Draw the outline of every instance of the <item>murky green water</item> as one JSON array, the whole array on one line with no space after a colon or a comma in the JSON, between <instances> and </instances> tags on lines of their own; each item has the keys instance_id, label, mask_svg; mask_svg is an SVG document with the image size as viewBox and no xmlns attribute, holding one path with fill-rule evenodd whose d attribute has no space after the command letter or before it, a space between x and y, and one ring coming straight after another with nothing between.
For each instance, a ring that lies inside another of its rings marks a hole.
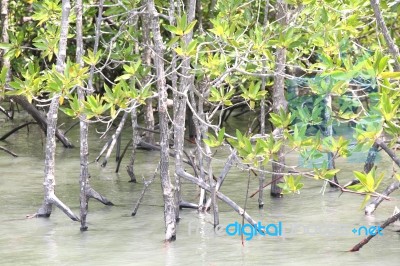
<instances>
[{"instance_id":1,"label":"murky green water","mask_svg":"<svg viewBox=\"0 0 400 266\"><path fill-rule=\"evenodd\" d=\"M80 232L78 223L71 221L56 208L49 219L25 219L25 215L34 213L42 203L43 161L42 136L36 126L32 126L29 135L26 128L0 144L13 150L20 156L15 159L0 151L0 264L5 265L192 265L252 265L256 264L307 265L399 265L400 253L400 234L394 231L400 227L391 226L357 253L345 252L363 238L353 234L351 230L360 226L378 225L391 215L395 206L399 206L399 191L393 194L393 201L382 204L373 217L366 217L359 208L362 201L361 197L346 194L339 197L339 193L327 190L324 196L319 194L321 183L308 179L300 195L290 195L282 199L271 199L267 196L264 210L258 210L256 197L248 201L248 210L255 220L264 224L282 222L284 237L256 237L242 245L240 236L229 236L224 233L216 235L211 232L211 215L198 213L193 210L183 210L178 230L177 241L170 244L163 243L164 232L162 200L158 178L150 187L136 217L129 216L142 188L142 183L131 184L125 171L126 159L120 174L115 174L115 161L111 161L105 170L95 163L90 166L92 186L117 205L109 208L91 200L88 219L90 231ZM79 148L68 150L58 146L57 153L56 180L57 184L56 195L75 212L79 214ZM247 174L236 170L229 175L221 191L242 205L245 199ZM158 153L139 151L136 176L150 178L156 166ZM336 162L345 170L340 173L341 180L352 179L351 170L362 169L362 165L349 159ZM222 225L241 221L240 217L220 201L220 220ZM91 160L96 157L105 140L99 140L91 127ZM197 190L193 185L185 184L184 189L185 200L197 202ZM0 121L0 134L29 118L20 116L15 122ZM379 167L389 173L392 165L384 155ZM221 169L225 160L222 152L218 152L219 160L215 160L216 170ZM77 144L78 136L76 130L68 136ZM257 188L257 180L251 178L251 192ZM297 159L294 155L288 160L297 163ZM126 133L123 142L126 143L130 133Z\"/></svg>"}]
</instances>

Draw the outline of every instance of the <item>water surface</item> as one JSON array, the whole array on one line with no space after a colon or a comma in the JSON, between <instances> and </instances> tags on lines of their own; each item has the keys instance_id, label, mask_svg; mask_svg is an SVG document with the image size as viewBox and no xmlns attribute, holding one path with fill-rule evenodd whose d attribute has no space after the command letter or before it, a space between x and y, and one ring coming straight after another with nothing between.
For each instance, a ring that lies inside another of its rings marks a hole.
<instances>
[{"instance_id":1,"label":"water surface","mask_svg":"<svg viewBox=\"0 0 400 266\"><path fill-rule=\"evenodd\" d=\"M43 135L36 126L31 126L29 133L24 129L0 144L11 149L18 154L19 158L13 158L0 151L0 223L0 256L2 265L184 265L192 264L215 265L252 265L256 264L307 265L399 265L400 241L399 226L390 226L383 232L383 236L377 236L358 253L346 252L363 238L350 232L354 227L379 225L391 215L399 199L399 191L393 194L394 200L382 204L373 216L365 217L360 207L363 197L347 194L340 195L337 191L327 190L323 196L320 192L322 183L308 179L300 195L289 195L282 199L265 198L265 209L259 210L257 206L257 198L249 199L247 209L254 219L264 224L282 222L284 230L296 225L297 230L279 237L257 236L243 245L240 237L212 233L211 215L191 210L181 210L181 221L178 227L177 242L167 244L163 242L164 232L162 199L159 178L150 186L136 217L129 216L143 186L141 177L150 178L158 160L158 152L138 151L136 174L140 182L136 184L128 183L129 178L125 171L128 157L123 162L120 174L114 174L116 163L112 159L105 169L94 163L90 165L91 185L117 205L105 206L91 200L89 206L89 232L79 232L79 223L72 221L56 208L49 219L25 219L25 215L34 213L40 207L43 197ZM56 162L56 195L79 215L79 149L64 149L58 144ZM242 206L245 200L248 173L238 170L231 172L221 190ZM343 168L339 176L342 182L352 179L351 170L362 170L362 164L356 160L341 159L336 164ZM237 221L242 219L223 202L219 202L221 226ZM90 157L93 161L106 140L99 140L92 125L90 141ZM186 182L183 188L185 201L198 202L198 189ZM14 122L1 122L0 134L30 118L21 115ZM214 162L216 174L221 170L226 159L224 152L219 151ZM382 156L378 168L389 174L393 165L386 156ZM69 138L78 146L78 131L70 132ZM250 192L256 190L258 182L256 178L251 177ZM295 164L299 161L296 155L290 155L288 161ZM123 143L128 142L129 130L123 136ZM340 227L336 234L325 230ZM308 234L302 231L301 226L308 228Z\"/></svg>"}]
</instances>

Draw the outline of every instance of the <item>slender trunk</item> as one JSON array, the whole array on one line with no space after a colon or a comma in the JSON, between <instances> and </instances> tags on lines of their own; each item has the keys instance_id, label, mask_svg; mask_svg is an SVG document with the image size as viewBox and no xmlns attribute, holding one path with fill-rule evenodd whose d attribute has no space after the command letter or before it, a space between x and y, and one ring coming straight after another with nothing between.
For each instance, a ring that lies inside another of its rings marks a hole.
<instances>
[{"instance_id":1,"label":"slender trunk","mask_svg":"<svg viewBox=\"0 0 400 266\"><path fill-rule=\"evenodd\" d=\"M213 13L216 5L217 0L211 0L210 3L209 8L209 12L211 13L212 11Z\"/></svg>"},{"instance_id":2,"label":"slender trunk","mask_svg":"<svg viewBox=\"0 0 400 266\"><path fill-rule=\"evenodd\" d=\"M378 151L379 146L375 142L371 148L369 149L366 161L364 167L364 171L365 173L369 173L374 166L374 165Z\"/></svg>"},{"instance_id":3,"label":"slender trunk","mask_svg":"<svg viewBox=\"0 0 400 266\"><path fill-rule=\"evenodd\" d=\"M184 95L179 94L182 86L178 87L178 78L177 71L173 71L170 78L173 90L173 118L174 148L176 151L175 170L178 165L182 164L183 148L184 143L181 138L184 134L184 117L182 123L182 118L180 114L182 111L182 103L187 104L184 100ZM175 183L175 199L176 203L175 216L176 221L180 221L179 211L180 213L180 204L182 201L180 190L181 190L180 182L180 178L174 171ZM175 0L169 0L170 3L168 11L168 17L170 25L176 25L175 15L176 16ZM172 49L171 69L177 70L177 62L178 58L176 52ZM175 37L175 33L171 33L171 38ZM173 48L175 48L177 44L173 44ZM180 12L179 7L177 12Z\"/></svg>"},{"instance_id":4,"label":"slender trunk","mask_svg":"<svg viewBox=\"0 0 400 266\"><path fill-rule=\"evenodd\" d=\"M4 43L9 43L8 28L9 21L8 10L8 0L1 0L0 5L0 26L2 30L1 35L1 42ZM3 67L7 68L6 79L6 87L10 81L11 77L11 72L10 63L9 59L4 57L5 50L0 50L0 72Z\"/></svg>"},{"instance_id":5,"label":"slender trunk","mask_svg":"<svg viewBox=\"0 0 400 266\"><path fill-rule=\"evenodd\" d=\"M264 194L263 192L265 177L265 167L261 164L260 168L259 181L259 193L258 197L259 209L263 208L264 202L263 198ZM260 105L261 109L260 114L260 131L261 137L264 137L266 132L265 128L266 108L266 102L264 97L262 97ZM268 14L268 10L269 0L267 0L266 4L265 5L265 16L263 24L264 29L264 33L268 22L267 18ZM264 54L262 64L263 66L262 70L262 74L266 74L266 62L267 58ZM266 78L264 75L262 78L261 91L265 91L266 87Z\"/></svg>"},{"instance_id":6,"label":"slender trunk","mask_svg":"<svg viewBox=\"0 0 400 266\"><path fill-rule=\"evenodd\" d=\"M208 178L210 186L210 193L211 205L213 209L214 227L215 228L219 223L219 217L217 200L216 195L216 183L213 178L213 174L211 162L212 158L212 153L210 148L206 145L205 144L206 160L205 158L206 166L208 169Z\"/></svg>"},{"instance_id":7,"label":"slender trunk","mask_svg":"<svg viewBox=\"0 0 400 266\"><path fill-rule=\"evenodd\" d=\"M250 224L255 225L256 225L256 221L242 208L233 201L228 197L221 192L220 191L216 191L216 197L223 201L224 202L239 214L239 215L244 217ZM189 181L199 186L203 189L207 191L211 192L211 188L210 188L209 184L205 183L204 181L193 176L182 169L177 169L177 174Z\"/></svg>"},{"instance_id":8,"label":"slender trunk","mask_svg":"<svg viewBox=\"0 0 400 266\"><path fill-rule=\"evenodd\" d=\"M373 8L374 14L378 25L381 30L384 37L387 45L392 56L394 60L394 70L398 72L400 69L400 65L399 60L400 54L399 49L391 37L384 20L379 6L379 0L370 0L371 7ZM378 146L374 142L374 145L370 148L366 162L364 168L365 173L368 173L374 166L375 161L378 150Z\"/></svg>"},{"instance_id":9,"label":"slender trunk","mask_svg":"<svg viewBox=\"0 0 400 266\"><path fill-rule=\"evenodd\" d=\"M268 18L269 10L270 0L266 0L265 6L264 9L264 21L263 19L264 28L268 23Z\"/></svg>"},{"instance_id":10,"label":"slender trunk","mask_svg":"<svg viewBox=\"0 0 400 266\"><path fill-rule=\"evenodd\" d=\"M217 180L215 187L215 193L220 190L221 187L228 173L235 162L237 157L236 152L237 151L231 150L231 153L226 162L222 171ZM211 206L212 202L210 201L213 199L209 198L205 206L205 209L207 209Z\"/></svg>"},{"instance_id":11,"label":"slender trunk","mask_svg":"<svg viewBox=\"0 0 400 266\"><path fill-rule=\"evenodd\" d=\"M203 18L202 7L201 0L197 0L196 3L196 16L198 24L199 31L202 32L203 32Z\"/></svg>"},{"instance_id":12,"label":"slender trunk","mask_svg":"<svg viewBox=\"0 0 400 266\"><path fill-rule=\"evenodd\" d=\"M160 173L164 204L164 215L166 232L165 233L165 241L172 241L176 239L176 214L175 216L176 205L174 195L174 191L169 174L169 138L167 100L167 92L164 68L164 46L160 30L158 14L154 4L154 0L149 0L147 3L147 9L150 15L153 34L155 56L154 63L156 69L157 85L159 96L158 103L160 130Z\"/></svg>"},{"instance_id":13,"label":"slender trunk","mask_svg":"<svg viewBox=\"0 0 400 266\"><path fill-rule=\"evenodd\" d=\"M391 37L388 29L386 25L379 6L379 0L370 0L371 7L373 8L374 14L378 25L384 37L390 52L394 60L395 71L400 71L400 65L399 60L400 54L398 46L395 43Z\"/></svg>"},{"instance_id":14,"label":"slender trunk","mask_svg":"<svg viewBox=\"0 0 400 266\"><path fill-rule=\"evenodd\" d=\"M47 131L46 140L45 163L44 190L44 199L42 207L37 212L36 216L41 217L50 217L52 210L52 205L54 204L61 209L73 220L79 220L79 218L65 205L55 196L55 155L56 143L55 136L57 125L58 112L60 93L56 93L53 97L51 101L47 116ZM69 23L68 19L71 7L69 0L62 0L62 15L61 19L59 49L57 60L56 68L59 73L64 73L66 53L68 32Z\"/></svg>"},{"instance_id":15,"label":"slender trunk","mask_svg":"<svg viewBox=\"0 0 400 266\"><path fill-rule=\"evenodd\" d=\"M390 157L397 166L400 167L400 159L393 150L388 147L383 140L379 139L377 139L374 144L382 148ZM383 197L377 197L365 207L365 214L369 215L373 213L379 205L384 199ZM381 193L382 195L387 196L393 192L398 189L400 189L400 181L396 181L391 184ZM376 149L378 148L377 146Z\"/></svg>"},{"instance_id":16,"label":"slender trunk","mask_svg":"<svg viewBox=\"0 0 400 266\"><path fill-rule=\"evenodd\" d=\"M127 118L128 114L129 113L125 112L124 113L120 122L115 132L112 136L111 141L109 142L104 146L102 151L105 151L105 148L109 147L108 148L106 155L101 165L101 167L105 167L107 165L109 157L111 156L111 153L113 149L119 138ZM102 153L96 158L96 162L99 159Z\"/></svg>"},{"instance_id":17,"label":"slender trunk","mask_svg":"<svg viewBox=\"0 0 400 266\"><path fill-rule=\"evenodd\" d=\"M129 163L126 168L129 176L130 176L130 182L135 183L137 182L135 174L135 166L136 152L137 146L140 141L140 137L138 131L137 111L137 107L134 102L131 107L131 116L132 138L131 140L132 146L131 154ZM148 14L142 14L143 39L144 46L143 60L149 68L150 67L151 61L151 55L149 50L150 40L150 32ZM152 100L145 105L145 120L146 128L154 129L154 121L152 107ZM131 86L134 89L136 85L136 80L133 76L130 80ZM134 52L135 54L139 54L139 43L136 42ZM134 26L137 30L138 26L137 22L139 18L138 17L135 21L131 21L130 24ZM143 79L143 83L146 84L150 80L150 76L146 75ZM146 135L152 132L146 131ZM153 138L149 141L154 141L154 136ZM151 109L149 111L149 104ZM151 126L151 119L153 123ZM119 141L121 138L119 135Z\"/></svg>"},{"instance_id":18,"label":"slender trunk","mask_svg":"<svg viewBox=\"0 0 400 266\"><path fill-rule=\"evenodd\" d=\"M103 10L104 0L99 0L98 9L98 16L96 22L96 26L95 37L94 42L93 53L96 54L98 50L99 42L101 35L101 28L102 16ZM95 66L91 64L88 82L88 86L89 92L93 92L93 81Z\"/></svg>"},{"instance_id":19,"label":"slender trunk","mask_svg":"<svg viewBox=\"0 0 400 266\"><path fill-rule=\"evenodd\" d=\"M180 80L178 90L174 97L174 145L176 152L175 169L182 167L183 162L182 162L184 143L185 128L186 106L188 89L193 86L193 74L190 73L191 68L190 65L190 57L182 57L181 70ZM180 192L181 186L180 181L180 177L175 174L175 195L177 202L176 218L179 220L179 206L182 201L182 197ZM190 24L194 20L195 14L195 0L190 0L188 4L187 17L187 24ZM188 33L188 34L184 36L184 42L187 46L192 39L192 33Z\"/></svg>"},{"instance_id":20,"label":"slender trunk","mask_svg":"<svg viewBox=\"0 0 400 266\"><path fill-rule=\"evenodd\" d=\"M275 61L276 61L274 82L273 91L273 111L278 114L281 109L287 112L287 102L285 98L284 89L284 80L286 57L286 49L281 47L277 48ZM281 193L282 189L277 185L282 182L283 175L280 173L284 172L285 168L284 146L282 146L276 155L276 159L272 163L272 180L276 180L271 184L271 196L276 197L280 197L283 195ZM288 22L287 5L283 0L277 0L277 19L279 24L283 27L287 26ZM274 131L274 135L278 137L282 136L283 132L283 128L276 128Z\"/></svg>"},{"instance_id":21,"label":"slender trunk","mask_svg":"<svg viewBox=\"0 0 400 266\"><path fill-rule=\"evenodd\" d=\"M202 128L201 123L197 117L193 116L193 121L195 130L195 135L196 137L195 142L197 147L196 150L196 159L198 163L197 168L200 170L198 178L205 183L205 172L203 164L202 137L202 133L203 129ZM200 97L196 103L196 98L193 91L189 91L190 98L190 102L192 107L196 112L201 119L204 119L204 109L203 111L204 100ZM200 188L199 206L199 210L205 210L204 206L205 202L205 189ZM204 92L204 88L202 84L199 84L199 90L202 94ZM176 172L177 171L182 168L176 168ZM193 110L191 110L192 114L193 115Z\"/></svg>"},{"instance_id":22,"label":"slender trunk","mask_svg":"<svg viewBox=\"0 0 400 266\"><path fill-rule=\"evenodd\" d=\"M325 131L324 133L326 137L332 137L333 133L333 126L331 121L332 103L332 97L330 93L328 93L325 97L325 108L324 121ZM334 155L332 152L328 152L327 156L328 158L328 169L334 169L335 167ZM337 186L333 183L339 184L338 181L336 174L335 174L333 178L334 183L330 182L331 183L329 183L331 187L335 187Z\"/></svg>"},{"instance_id":23,"label":"slender trunk","mask_svg":"<svg viewBox=\"0 0 400 266\"><path fill-rule=\"evenodd\" d=\"M151 52L150 45L151 47L150 26L150 20L148 14L143 14L141 17L142 22L143 46L144 44L142 60L147 67L151 67ZM145 141L148 143L153 144L155 143L154 136L154 132L153 134L155 124L153 110L153 102L152 98L145 99L144 113L144 117L145 127L150 130L145 132ZM148 75L143 79L142 83L145 87L150 81L152 76Z\"/></svg>"},{"instance_id":24,"label":"slender trunk","mask_svg":"<svg viewBox=\"0 0 400 266\"><path fill-rule=\"evenodd\" d=\"M132 150L129 165L127 166L127 170L128 174L131 178L129 182L137 183L136 177L134 173L134 166L136 155L136 148L140 141L140 138L138 132L137 125L138 127L137 116L137 108L133 107L131 111L132 131L133 129L132 136Z\"/></svg>"},{"instance_id":25,"label":"slender trunk","mask_svg":"<svg viewBox=\"0 0 400 266\"><path fill-rule=\"evenodd\" d=\"M80 203L81 231L87 230L86 218L88 211L88 201L86 193L87 189L89 175L88 166L88 126L85 120L85 116L83 113L80 117L80 177L79 181L80 187ZM83 11L83 7L82 0L77 0L75 9L77 18L76 19L76 33L77 31L76 40L77 49L76 52L76 60L78 64L82 67L84 66L82 58L83 54L83 38L82 34L83 24L82 17ZM85 97L83 89L80 86L78 89L78 96L82 106L85 99Z\"/></svg>"},{"instance_id":26,"label":"slender trunk","mask_svg":"<svg viewBox=\"0 0 400 266\"><path fill-rule=\"evenodd\" d=\"M142 190L142 192L137 201L134 207L131 215L134 216L136 215L139 207L142 201L144 196L147 189L155 179L156 178L159 167L159 164L158 164L153 175L149 181L142 180L144 181L144 186Z\"/></svg>"},{"instance_id":27,"label":"slender trunk","mask_svg":"<svg viewBox=\"0 0 400 266\"><path fill-rule=\"evenodd\" d=\"M80 122L80 177L79 181L80 185L80 210L81 224L80 231L86 231L88 227L87 224L86 219L88 212L88 202L90 197L94 198L106 205L113 205L110 201L102 196L93 189L91 187L89 183L89 156L88 133L88 124L86 121L86 115L82 114L79 116ZM77 0L75 9L76 13L76 41L77 45L76 58L77 63L83 67L84 65L82 57L83 55L83 21L82 17L83 11L83 7L82 0ZM78 97L83 108L83 102L85 99L85 92L83 87L79 86L78 89Z\"/></svg>"}]
</instances>

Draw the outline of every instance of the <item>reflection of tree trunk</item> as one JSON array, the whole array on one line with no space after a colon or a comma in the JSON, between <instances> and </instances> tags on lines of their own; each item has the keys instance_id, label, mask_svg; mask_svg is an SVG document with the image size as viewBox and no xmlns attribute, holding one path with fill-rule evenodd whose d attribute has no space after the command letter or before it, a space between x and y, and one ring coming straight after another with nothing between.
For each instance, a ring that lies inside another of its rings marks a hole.
<instances>
[{"instance_id":1,"label":"reflection of tree trunk","mask_svg":"<svg viewBox=\"0 0 400 266\"><path fill-rule=\"evenodd\" d=\"M56 197L55 192L55 153L56 145L55 136L57 124L58 112L60 93L56 93L53 97L51 101L47 116L47 130L46 141L45 164L44 190L45 194L43 204L36 214L39 217L50 217L52 210L52 205L54 204L58 207L72 219L76 221L80 219L65 205ZM58 72L63 73L65 66L66 51L67 43L68 29L69 23L68 18L71 8L69 0L62 0L62 15L61 19L59 49L56 68Z\"/></svg>"},{"instance_id":2,"label":"reflection of tree trunk","mask_svg":"<svg viewBox=\"0 0 400 266\"><path fill-rule=\"evenodd\" d=\"M273 91L273 111L278 114L281 109L287 112L287 102L285 98L284 89L284 80L286 57L286 48L278 48L276 52L275 59L276 64L275 69L275 73ZM272 180L277 180L271 184L271 196L276 197L280 197L282 189L277 185L283 182L282 177L284 176L280 173L284 172L285 168L284 146L283 145L277 153L276 158L272 164ZM282 27L286 26L288 22L287 8L287 4L282 0L277 0L277 19L279 23ZM282 136L283 132L283 128L276 128L274 131L274 135L278 137Z\"/></svg>"},{"instance_id":3,"label":"reflection of tree trunk","mask_svg":"<svg viewBox=\"0 0 400 266\"><path fill-rule=\"evenodd\" d=\"M151 22L153 34L154 48L155 55L154 62L157 79L157 86L159 95L158 102L159 119L160 129L160 145L161 149L160 154L160 173L164 204L164 215L166 231L165 236L165 241L172 241L176 239L176 217L175 212L176 208L175 203L174 190L172 186L169 174L169 133L168 126L167 93L164 68L164 46L161 34L160 33L158 14L154 4L154 0L147 0L147 9L151 17Z\"/></svg>"}]
</instances>

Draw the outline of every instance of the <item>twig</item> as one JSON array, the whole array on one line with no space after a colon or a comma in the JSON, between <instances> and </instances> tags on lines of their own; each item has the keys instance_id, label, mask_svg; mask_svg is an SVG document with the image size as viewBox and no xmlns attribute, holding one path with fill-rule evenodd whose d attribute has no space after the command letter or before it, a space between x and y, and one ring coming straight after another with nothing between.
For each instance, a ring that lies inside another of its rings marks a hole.
<instances>
[{"instance_id":1,"label":"twig","mask_svg":"<svg viewBox=\"0 0 400 266\"><path fill-rule=\"evenodd\" d=\"M18 155L7 149L1 146L0 145L0 150L2 150L6 152L7 153L8 153L14 157L18 157Z\"/></svg>"},{"instance_id":2,"label":"twig","mask_svg":"<svg viewBox=\"0 0 400 266\"><path fill-rule=\"evenodd\" d=\"M243 209L244 213L246 211L248 196L250 184L250 171L248 171L248 179L246 192L245 203ZM244 247L244 234L241 234L242 247L243 245ZM242 228L244 228L244 214L242 217Z\"/></svg>"},{"instance_id":3,"label":"twig","mask_svg":"<svg viewBox=\"0 0 400 266\"><path fill-rule=\"evenodd\" d=\"M374 237L377 235L370 234L369 236L365 238L356 245L350 250L348 251L353 252L358 251L365 245ZM387 226L395 222L400 219L400 212L396 214L387 219L380 227L382 229L386 228Z\"/></svg>"},{"instance_id":4,"label":"twig","mask_svg":"<svg viewBox=\"0 0 400 266\"><path fill-rule=\"evenodd\" d=\"M13 129L7 133L5 134L1 137L0 136L0 141L2 141L6 139L15 132L22 128L31 124L37 124L37 122L31 121L29 122L27 122Z\"/></svg>"},{"instance_id":5,"label":"twig","mask_svg":"<svg viewBox=\"0 0 400 266\"><path fill-rule=\"evenodd\" d=\"M145 193L147 189L153 181L154 181L157 174L158 170L160 166L160 162L159 162L152 177L149 181L146 182L143 177L144 182L144 186L141 194L138 200L135 205L135 206L131 215L134 216L135 216L140 205L143 199Z\"/></svg>"}]
</instances>

